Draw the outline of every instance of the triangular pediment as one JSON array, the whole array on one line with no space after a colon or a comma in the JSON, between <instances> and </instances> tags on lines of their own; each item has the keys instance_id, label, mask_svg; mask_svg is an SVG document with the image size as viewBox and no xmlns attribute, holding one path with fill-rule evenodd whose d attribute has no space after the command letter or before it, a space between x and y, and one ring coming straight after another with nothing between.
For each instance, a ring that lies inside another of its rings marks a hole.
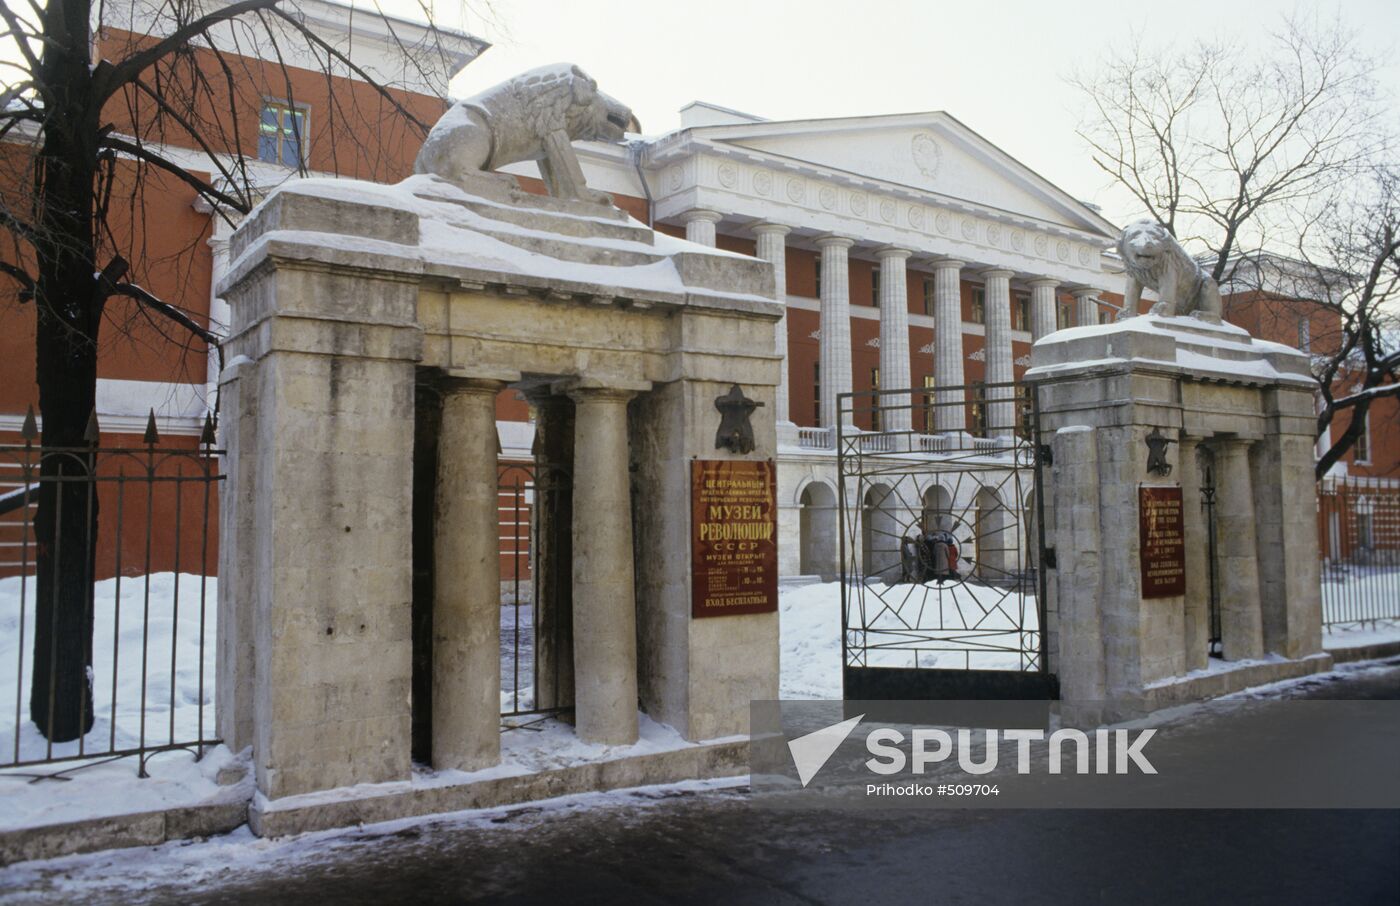
<instances>
[{"instance_id":1,"label":"triangular pediment","mask_svg":"<svg viewBox=\"0 0 1400 906\"><path fill-rule=\"evenodd\" d=\"M725 125L695 130L699 138L894 184L1073 229L1113 235L1114 225L944 112L906 115Z\"/></svg>"}]
</instances>

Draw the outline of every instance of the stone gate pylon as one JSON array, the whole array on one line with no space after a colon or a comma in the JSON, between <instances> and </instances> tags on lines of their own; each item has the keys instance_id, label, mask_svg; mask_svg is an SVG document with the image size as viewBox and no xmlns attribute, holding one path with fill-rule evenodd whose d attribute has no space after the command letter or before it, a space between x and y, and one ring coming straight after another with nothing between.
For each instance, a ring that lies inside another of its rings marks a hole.
<instances>
[{"instance_id":1,"label":"stone gate pylon","mask_svg":"<svg viewBox=\"0 0 1400 906\"><path fill-rule=\"evenodd\" d=\"M259 797L252 820L259 833L278 833L611 786L651 783L743 770L750 701L778 695L777 609L693 620L690 527L692 460L768 461L775 454L774 395L781 365L774 332L781 317L770 263L659 235L601 200L527 195L506 178L477 177L469 189L425 173L393 186L321 178L289 182L273 192L233 234L230 271L222 287L233 321L221 387L229 475L221 516L218 718L221 736L234 750L252 746ZM508 386L535 400L551 442L570 451L573 473L569 563L550 564L551 581L571 583L573 730L585 744L626 747L638 741L639 712L696 746L600 770L596 764L536 779L491 777L491 791L416 783L410 758L415 543L432 547L432 768L477 773L500 762L500 625L495 398ZM414 538L415 395L425 385L440 402L431 538ZM752 440L741 449L716 449L717 400L738 383L750 403ZM365 791L318 800L319 792L346 786Z\"/></svg>"},{"instance_id":2,"label":"stone gate pylon","mask_svg":"<svg viewBox=\"0 0 1400 906\"><path fill-rule=\"evenodd\" d=\"M1186 317L1144 315L1109 324L1061 330L1036 342L1026 377L1039 393L1042 435L1051 447L1046 513L1047 544L1055 554L1047 622L1050 669L1059 675L1062 699L1082 702L1131 700L1149 707L1217 695L1330 667L1331 658L1322 652L1316 493L1313 475L1314 382L1305 354L1252 336L1210 315ZM1202 500L1208 482L1215 500ZM1213 642L1222 658L1210 658Z\"/></svg>"}]
</instances>

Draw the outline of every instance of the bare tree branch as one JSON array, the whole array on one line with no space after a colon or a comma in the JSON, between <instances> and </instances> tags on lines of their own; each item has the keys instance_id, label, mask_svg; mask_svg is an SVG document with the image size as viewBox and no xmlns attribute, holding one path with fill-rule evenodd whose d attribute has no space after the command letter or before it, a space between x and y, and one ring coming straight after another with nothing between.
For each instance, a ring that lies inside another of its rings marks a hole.
<instances>
[{"instance_id":1,"label":"bare tree branch","mask_svg":"<svg viewBox=\"0 0 1400 906\"><path fill-rule=\"evenodd\" d=\"M115 65L101 60L93 71L93 90L99 105L127 84L135 80L140 73L172 53L186 49L192 40L201 36L216 25L236 18L247 12L272 8L282 0L241 0L179 27L148 49L136 53Z\"/></svg>"},{"instance_id":2,"label":"bare tree branch","mask_svg":"<svg viewBox=\"0 0 1400 906\"><path fill-rule=\"evenodd\" d=\"M173 175L178 179L195 189L201 196L213 203L224 205L237 212L245 214L252 208L245 200L228 195L196 176L188 170L164 158L145 147L114 136L107 136L100 141L101 146L132 156Z\"/></svg>"}]
</instances>

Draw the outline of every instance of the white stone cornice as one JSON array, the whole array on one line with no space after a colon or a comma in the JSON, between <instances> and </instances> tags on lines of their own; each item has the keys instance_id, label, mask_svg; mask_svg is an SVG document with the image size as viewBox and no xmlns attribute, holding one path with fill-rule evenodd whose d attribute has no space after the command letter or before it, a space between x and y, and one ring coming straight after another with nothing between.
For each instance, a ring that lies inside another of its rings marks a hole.
<instances>
[{"instance_id":1,"label":"white stone cornice","mask_svg":"<svg viewBox=\"0 0 1400 906\"><path fill-rule=\"evenodd\" d=\"M1113 287L1115 278L1103 271L1100 251L1109 241L1102 235L1034 221L1027 217L944 198L909 188L854 180L840 172L808 173L766 162L759 164L714 152L710 147L698 147L651 173L656 220L678 222L686 212L696 209L723 211L727 218L786 224L795 230L795 246L804 244L802 237L830 234L852 237L868 248L889 245L906 248L919 258L950 257L1024 274L1051 277L1061 284Z\"/></svg>"},{"instance_id":2,"label":"white stone cornice","mask_svg":"<svg viewBox=\"0 0 1400 906\"><path fill-rule=\"evenodd\" d=\"M965 214L996 221L1003 224L1070 240L1096 244L1096 249L1108 246L1115 237L1106 232L1097 232L1043 220L1029 215L939 193L767 152L728 144L696 141L680 143L663 154L655 153L656 144L647 155L647 169L673 175L678 167L683 169L698 158L711 159L716 170L727 164L729 169L724 172L737 184L741 175L768 172L770 180L782 177L805 178L817 183L828 184L836 190L854 194L869 193L947 211L954 215Z\"/></svg>"}]
</instances>

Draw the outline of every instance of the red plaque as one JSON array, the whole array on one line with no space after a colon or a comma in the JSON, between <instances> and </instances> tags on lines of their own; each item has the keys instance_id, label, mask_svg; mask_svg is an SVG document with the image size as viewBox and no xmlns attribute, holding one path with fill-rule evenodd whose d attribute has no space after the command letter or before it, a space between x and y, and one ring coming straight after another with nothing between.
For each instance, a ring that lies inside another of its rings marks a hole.
<instances>
[{"instance_id":1,"label":"red plaque","mask_svg":"<svg viewBox=\"0 0 1400 906\"><path fill-rule=\"evenodd\" d=\"M1181 488L1141 486L1139 492L1140 532L1140 562L1142 581L1142 598L1147 599L1182 596L1185 592L1185 577L1183 499Z\"/></svg>"},{"instance_id":2,"label":"red plaque","mask_svg":"<svg viewBox=\"0 0 1400 906\"><path fill-rule=\"evenodd\" d=\"M777 610L777 516L775 469L772 461L694 460L691 475L692 614L695 618L773 612Z\"/></svg>"}]
</instances>

